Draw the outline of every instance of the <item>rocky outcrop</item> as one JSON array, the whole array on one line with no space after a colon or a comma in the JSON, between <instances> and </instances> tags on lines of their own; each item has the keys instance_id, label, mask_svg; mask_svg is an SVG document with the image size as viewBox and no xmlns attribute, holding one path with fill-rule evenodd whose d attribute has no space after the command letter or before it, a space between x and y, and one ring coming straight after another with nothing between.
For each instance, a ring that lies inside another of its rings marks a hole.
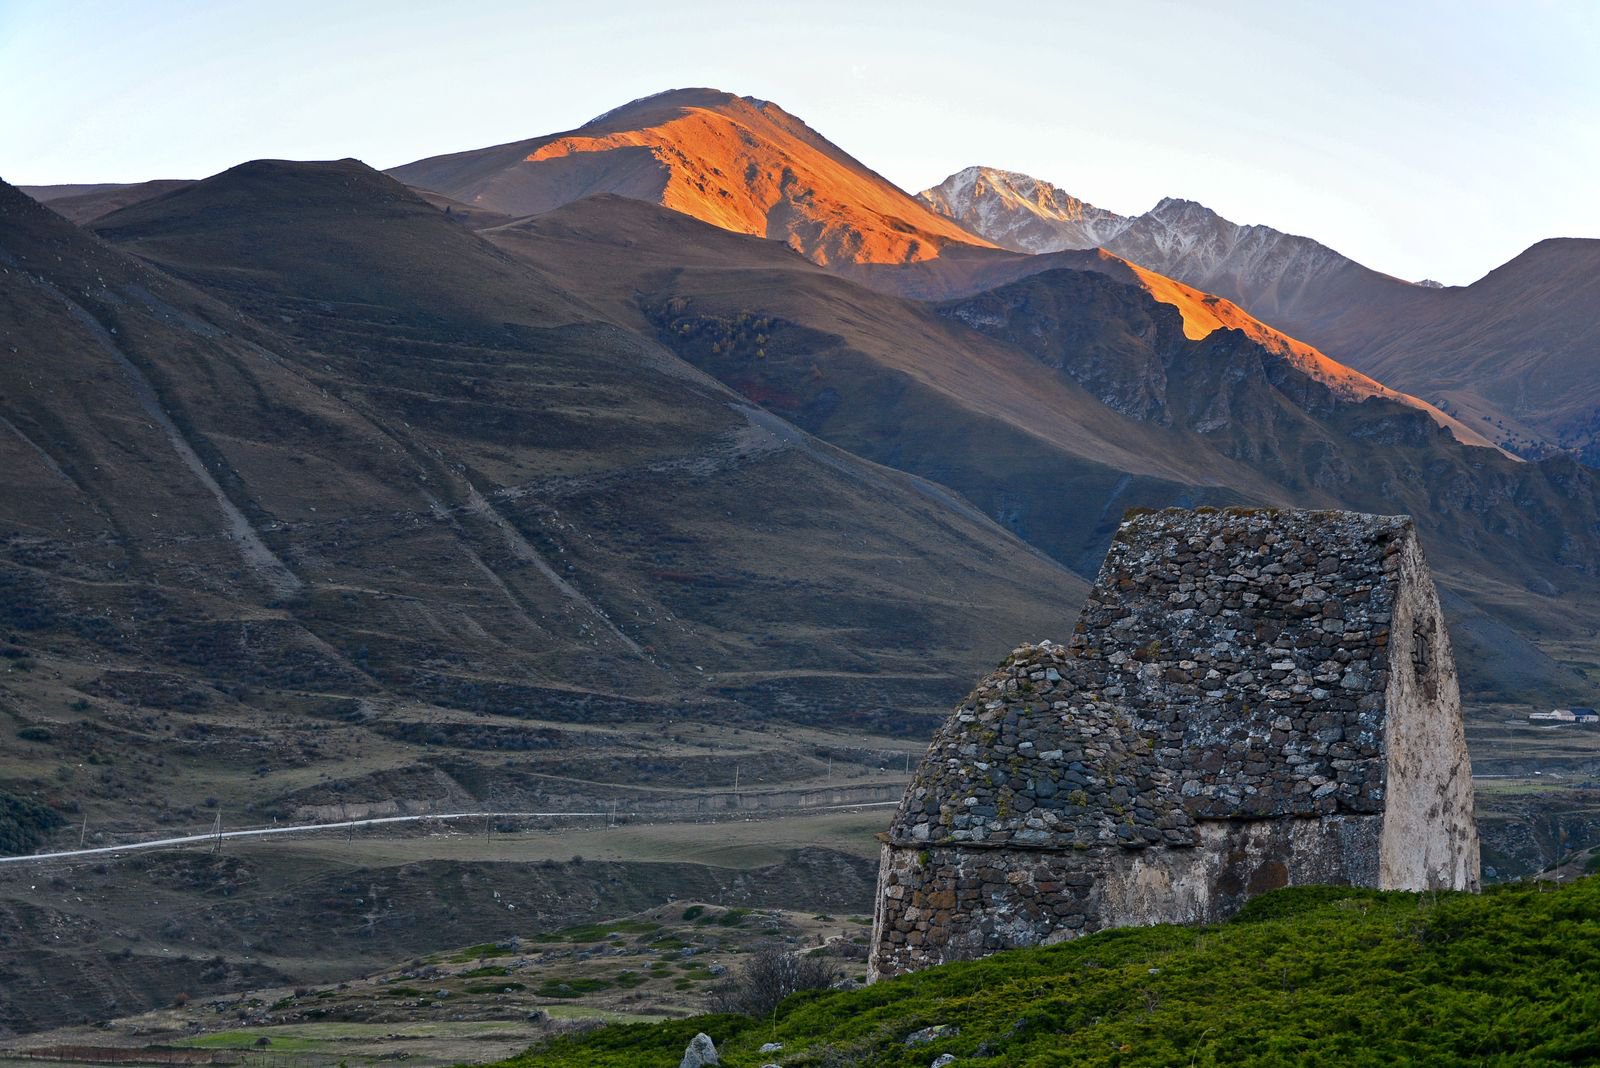
<instances>
[{"instance_id":1,"label":"rocky outcrop","mask_svg":"<svg viewBox=\"0 0 1600 1068\"><path fill-rule=\"evenodd\" d=\"M1479 874L1471 785L1454 665L1437 597L1409 518L1333 512L1173 510L1131 517L1123 522L1068 645L1022 645L961 704L936 736L884 839L871 968L874 976L1119 925L1218 920L1256 893L1288 884L1331 883L1413 889L1477 887Z\"/></svg>"}]
</instances>

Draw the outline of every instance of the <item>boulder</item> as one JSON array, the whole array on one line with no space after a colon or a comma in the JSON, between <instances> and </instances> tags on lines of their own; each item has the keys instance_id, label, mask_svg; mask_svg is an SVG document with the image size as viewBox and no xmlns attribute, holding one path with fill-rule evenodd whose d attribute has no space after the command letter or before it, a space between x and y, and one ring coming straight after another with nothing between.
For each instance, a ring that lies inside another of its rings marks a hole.
<instances>
[{"instance_id":1,"label":"boulder","mask_svg":"<svg viewBox=\"0 0 1600 1068\"><path fill-rule=\"evenodd\" d=\"M713 1040L703 1032L695 1035L689 1044L680 1063L679 1068L706 1068L706 1066L719 1066L720 1062Z\"/></svg>"},{"instance_id":2,"label":"boulder","mask_svg":"<svg viewBox=\"0 0 1600 1068\"><path fill-rule=\"evenodd\" d=\"M929 1044L940 1039L957 1036L961 1033L958 1025L940 1024L921 1029L907 1036L903 1043L908 1047Z\"/></svg>"}]
</instances>

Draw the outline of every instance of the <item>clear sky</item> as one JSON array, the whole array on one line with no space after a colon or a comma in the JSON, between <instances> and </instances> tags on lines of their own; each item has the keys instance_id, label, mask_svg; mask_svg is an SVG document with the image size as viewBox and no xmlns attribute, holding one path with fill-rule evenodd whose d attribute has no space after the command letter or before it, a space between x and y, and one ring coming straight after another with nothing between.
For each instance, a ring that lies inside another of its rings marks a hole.
<instances>
[{"instance_id":1,"label":"clear sky","mask_svg":"<svg viewBox=\"0 0 1600 1068\"><path fill-rule=\"evenodd\" d=\"M773 100L910 192L974 162L1032 173L1102 207L1137 214L1168 194L1200 201L1232 219L1310 235L1381 271L1464 285L1543 237L1600 235L1600 0L1126 0L1038 3L925 2L541 2L401 0L0 0L0 176L18 185L204 176L249 158L360 158L378 167L568 129L624 101L668 88L700 84Z\"/></svg>"}]
</instances>

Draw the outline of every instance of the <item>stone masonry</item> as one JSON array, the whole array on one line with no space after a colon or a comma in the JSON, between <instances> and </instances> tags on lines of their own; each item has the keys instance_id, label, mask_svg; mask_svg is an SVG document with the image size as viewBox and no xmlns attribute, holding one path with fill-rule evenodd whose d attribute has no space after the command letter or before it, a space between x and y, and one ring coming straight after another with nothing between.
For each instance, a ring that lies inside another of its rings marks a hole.
<instances>
[{"instance_id":1,"label":"stone masonry","mask_svg":"<svg viewBox=\"0 0 1600 1068\"><path fill-rule=\"evenodd\" d=\"M1221 920L1253 895L1284 885L1327 883L1403 889L1477 889L1480 874L1471 782L1454 664L1440 606L1410 518L1324 512L1229 509L1132 514L1121 524L1068 645L1022 645L966 698L936 735L883 841L870 970L874 977L1122 925Z\"/></svg>"}]
</instances>

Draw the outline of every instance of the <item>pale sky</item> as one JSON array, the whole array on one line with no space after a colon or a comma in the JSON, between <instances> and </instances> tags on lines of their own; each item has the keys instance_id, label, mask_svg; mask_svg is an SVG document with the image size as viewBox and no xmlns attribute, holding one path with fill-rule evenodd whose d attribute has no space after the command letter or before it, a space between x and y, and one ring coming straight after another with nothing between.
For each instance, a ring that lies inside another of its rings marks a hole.
<instances>
[{"instance_id":1,"label":"pale sky","mask_svg":"<svg viewBox=\"0 0 1600 1068\"><path fill-rule=\"evenodd\" d=\"M1600 237L1600 0L1214 0L1012 3L751 2L550 3L320 0L0 0L0 176L17 185L205 176L250 158L360 158L377 167L569 129L625 101L672 87L703 85L772 100L911 193L971 163L1029 172L1107 209L1138 214L1167 194L1200 201L1229 218L1312 236L1380 271L1465 285L1545 236Z\"/></svg>"}]
</instances>

